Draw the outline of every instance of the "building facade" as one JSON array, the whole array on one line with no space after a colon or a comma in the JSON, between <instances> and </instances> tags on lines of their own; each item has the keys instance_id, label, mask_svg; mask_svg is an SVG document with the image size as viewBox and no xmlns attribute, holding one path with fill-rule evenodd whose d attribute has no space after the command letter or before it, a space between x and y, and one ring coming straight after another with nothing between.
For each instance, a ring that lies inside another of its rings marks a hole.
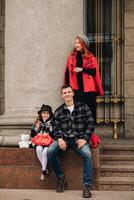
<instances>
[{"instance_id":1,"label":"building facade","mask_svg":"<svg viewBox=\"0 0 134 200\"><path fill-rule=\"evenodd\" d=\"M71 51L75 37L79 33L84 33L88 35L90 39L91 45L95 53L99 60L101 73L103 80L103 85L105 89L105 95L103 99L97 97L98 125L96 131L100 136L110 138L114 136L120 138L124 137L128 138L134 137L134 125L133 121L134 111L134 92L133 88L134 76L133 61L134 63L134 31L134 0L98 0L94 1L90 0L62 0L58 1L54 0L50 1L36 0L1 0L0 3L0 145L5 146L12 146L17 145L20 138L20 134L30 133L31 126L39 108L43 103L52 105L54 111L62 102L60 95L60 88L63 83L63 76L66 63L67 55ZM111 49L111 57L107 57L103 55L104 41L108 44L108 48ZM89 14L92 4L95 18L93 20ZM106 26L105 19L109 19L111 26ZM104 12L108 9L103 9L104 5L106 6L106 1L109 9L108 13ZM94 29L89 25L94 21ZM112 3L112 9L110 9L110 3ZM108 73L110 78L106 79ZM89 30L95 30L93 33ZM105 24L105 32L103 29Z\"/></svg>"}]
</instances>

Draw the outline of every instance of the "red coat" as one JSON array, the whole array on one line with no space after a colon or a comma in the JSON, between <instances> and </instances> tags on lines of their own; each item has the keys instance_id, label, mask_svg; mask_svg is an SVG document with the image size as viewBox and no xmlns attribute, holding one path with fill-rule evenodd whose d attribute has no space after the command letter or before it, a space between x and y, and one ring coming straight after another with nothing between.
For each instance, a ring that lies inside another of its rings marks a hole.
<instances>
[{"instance_id":1,"label":"red coat","mask_svg":"<svg viewBox=\"0 0 134 200\"><path fill-rule=\"evenodd\" d=\"M104 92L102 86L102 82L100 76L98 65L98 63L96 59L92 54L89 58L83 58L83 68L91 69L96 68L96 72L95 76L88 75L87 73L82 73L83 77L83 80L84 92L96 92L98 95L103 96L104 94ZM69 71L69 76L70 84L74 90L78 90L78 86L76 74L74 71L74 69L76 66L76 54L75 54L68 56L67 64L66 68L67 67Z\"/></svg>"}]
</instances>

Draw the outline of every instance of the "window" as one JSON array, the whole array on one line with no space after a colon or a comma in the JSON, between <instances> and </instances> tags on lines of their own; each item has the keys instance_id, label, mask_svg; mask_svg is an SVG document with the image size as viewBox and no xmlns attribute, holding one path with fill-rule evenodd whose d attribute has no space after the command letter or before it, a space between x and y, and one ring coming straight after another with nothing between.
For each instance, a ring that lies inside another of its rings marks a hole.
<instances>
[{"instance_id":1,"label":"window","mask_svg":"<svg viewBox=\"0 0 134 200\"><path fill-rule=\"evenodd\" d=\"M85 32L86 34L89 38L91 46L91 49L94 53L98 59L100 68L100 70L103 82L103 86L105 91L105 95L116 95L120 96L123 95L123 85L122 78L123 80L122 67L122 61L123 57L122 53L123 40L124 42L123 33L123 0L87 0L85 5L86 13L85 17L86 19Z\"/></svg>"},{"instance_id":2,"label":"window","mask_svg":"<svg viewBox=\"0 0 134 200\"><path fill-rule=\"evenodd\" d=\"M117 129L117 123L121 123L124 122L124 60L123 62L124 57L123 53L124 39L124 0L85 0L84 12L85 16L85 25L84 30L85 34L89 37L90 43L90 48L97 58L99 63L99 67L100 73L102 78L103 86L105 93L104 97L102 99L101 97L97 98L97 109L99 114L97 114L97 122L110 123L114 123L114 128Z\"/></svg>"}]
</instances>

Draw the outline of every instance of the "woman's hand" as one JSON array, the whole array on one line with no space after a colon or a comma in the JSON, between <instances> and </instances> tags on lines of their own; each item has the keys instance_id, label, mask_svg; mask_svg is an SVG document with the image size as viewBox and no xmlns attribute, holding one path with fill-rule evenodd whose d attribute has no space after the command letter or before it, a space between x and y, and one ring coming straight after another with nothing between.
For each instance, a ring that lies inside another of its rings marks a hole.
<instances>
[{"instance_id":1,"label":"woman's hand","mask_svg":"<svg viewBox=\"0 0 134 200\"><path fill-rule=\"evenodd\" d=\"M84 146L87 142L85 139L78 139L76 143L78 148L80 149L80 148Z\"/></svg>"},{"instance_id":2,"label":"woman's hand","mask_svg":"<svg viewBox=\"0 0 134 200\"><path fill-rule=\"evenodd\" d=\"M75 73L82 72L83 68L77 67L73 69L75 70L74 71Z\"/></svg>"},{"instance_id":3,"label":"woman's hand","mask_svg":"<svg viewBox=\"0 0 134 200\"><path fill-rule=\"evenodd\" d=\"M59 138L58 141L59 146L61 150L65 151L67 148L66 142L61 138Z\"/></svg>"}]
</instances>

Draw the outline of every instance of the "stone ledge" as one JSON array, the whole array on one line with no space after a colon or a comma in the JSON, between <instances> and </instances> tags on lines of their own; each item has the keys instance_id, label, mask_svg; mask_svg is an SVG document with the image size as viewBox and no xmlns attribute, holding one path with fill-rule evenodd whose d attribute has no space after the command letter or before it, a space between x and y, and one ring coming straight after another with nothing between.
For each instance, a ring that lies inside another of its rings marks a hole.
<instances>
[{"instance_id":1,"label":"stone ledge","mask_svg":"<svg viewBox=\"0 0 134 200\"><path fill-rule=\"evenodd\" d=\"M39 163L36 154L35 150L32 148L27 149L13 148L0 148L0 172L1 176L0 183L0 188L29 189L54 189L56 184L56 180L55 176L51 170L47 180L43 182L39 181L41 171ZM83 169L82 158L75 153L71 150L68 150L68 151L64 153L63 157L61 157L61 161L63 168L64 171L68 179L68 189L82 189L82 173ZM93 189L97 189L98 187L99 171L99 146L98 148L92 149L93 167L93 178L94 182L93 185Z\"/></svg>"}]
</instances>

